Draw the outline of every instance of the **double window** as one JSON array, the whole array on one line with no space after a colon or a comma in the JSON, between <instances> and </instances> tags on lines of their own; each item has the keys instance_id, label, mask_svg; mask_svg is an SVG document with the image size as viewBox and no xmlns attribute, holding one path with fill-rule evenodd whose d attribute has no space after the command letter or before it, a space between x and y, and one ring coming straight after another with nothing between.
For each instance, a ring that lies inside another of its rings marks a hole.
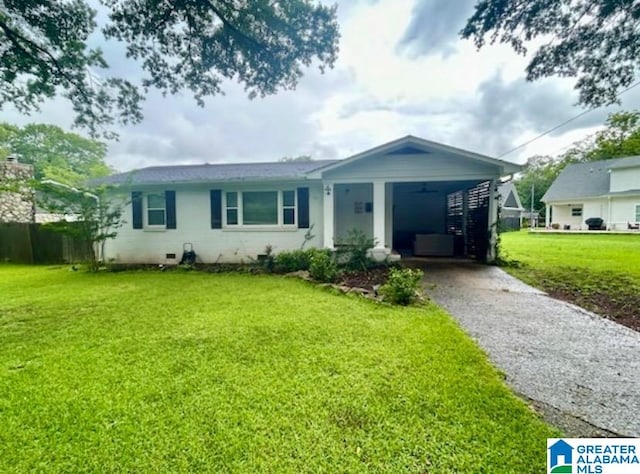
<instances>
[{"instance_id":1,"label":"double window","mask_svg":"<svg viewBox=\"0 0 640 474\"><path fill-rule=\"evenodd\" d=\"M296 192L292 190L282 191L259 191L225 192L225 214L227 226L296 226L297 211Z\"/></svg>"},{"instance_id":2,"label":"double window","mask_svg":"<svg viewBox=\"0 0 640 474\"><path fill-rule=\"evenodd\" d=\"M571 209L571 216L574 217L581 217L583 212L582 208L580 207L575 207Z\"/></svg>"},{"instance_id":3,"label":"double window","mask_svg":"<svg viewBox=\"0 0 640 474\"><path fill-rule=\"evenodd\" d=\"M635 221L636 223L640 223L640 204L636 204L635 209Z\"/></svg>"}]
</instances>

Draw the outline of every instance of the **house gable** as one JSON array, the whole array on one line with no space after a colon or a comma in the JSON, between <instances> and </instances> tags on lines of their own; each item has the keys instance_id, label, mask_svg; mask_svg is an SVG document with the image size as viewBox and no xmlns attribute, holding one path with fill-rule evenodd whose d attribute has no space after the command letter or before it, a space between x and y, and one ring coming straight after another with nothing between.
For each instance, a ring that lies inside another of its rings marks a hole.
<instances>
[{"instance_id":1,"label":"house gable","mask_svg":"<svg viewBox=\"0 0 640 474\"><path fill-rule=\"evenodd\" d=\"M329 165L309 173L308 177L335 180L348 179L352 180L383 179L398 181L415 181L417 176L424 176L433 181L486 179L511 174L521 170L521 166L463 150L409 136L352 156L344 160Z\"/></svg>"},{"instance_id":2,"label":"house gable","mask_svg":"<svg viewBox=\"0 0 640 474\"><path fill-rule=\"evenodd\" d=\"M616 193L632 191L640 191L640 163L639 165L634 166L615 168L610 169L610 193Z\"/></svg>"},{"instance_id":3,"label":"house gable","mask_svg":"<svg viewBox=\"0 0 640 474\"><path fill-rule=\"evenodd\" d=\"M574 201L585 199L601 197L618 193L640 193L640 157L628 157L608 160L572 164L565 167L546 192L542 199L543 202Z\"/></svg>"},{"instance_id":4,"label":"house gable","mask_svg":"<svg viewBox=\"0 0 640 474\"><path fill-rule=\"evenodd\" d=\"M510 192L507 198L504 203L503 207L508 208L517 208L519 207L513 192Z\"/></svg>"},{"instance_id":5,"label":"house gable","mask_svg":"<svg viewBox=\"0 0 640 474\"><path fill-rule=\"evenodd\" d=\"M509 209L524 210L522 203L516 188L513 183L514 182L509 181L500 185L498 188L498 193L500 194L502 202L502 208Z\"/></svg>"}]
</instances>

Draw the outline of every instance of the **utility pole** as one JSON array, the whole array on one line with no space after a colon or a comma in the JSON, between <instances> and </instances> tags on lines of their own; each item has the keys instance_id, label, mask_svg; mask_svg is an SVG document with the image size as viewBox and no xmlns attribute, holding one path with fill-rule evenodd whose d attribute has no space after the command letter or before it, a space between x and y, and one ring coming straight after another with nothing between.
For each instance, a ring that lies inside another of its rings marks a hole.
<instances>
[{"instance_id":1,"label":"utility pole","mask_svg":"<svg viewBox=\"0 0 640 474\"><path fill-rule=\"evenodd\" d=\"M536 183L532 182L531 187L531 193L530 214L530 228L533 229L534 227L534 202L535 184Z\"/></svg>"}]
</instances>

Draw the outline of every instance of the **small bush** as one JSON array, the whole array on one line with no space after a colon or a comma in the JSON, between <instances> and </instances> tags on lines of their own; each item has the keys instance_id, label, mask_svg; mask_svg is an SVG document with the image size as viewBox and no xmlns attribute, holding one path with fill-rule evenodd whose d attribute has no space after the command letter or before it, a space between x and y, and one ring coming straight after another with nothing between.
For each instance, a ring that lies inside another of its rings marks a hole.
<instances>
[{"instance_id":1,"label":"small bush","mask_svg":"<svg viewBox=\"0 0 640 474\"><path fill-rule=\"evenodd\" d=\"M311 261L315 255L324 254L330 257L331 251L327 249L321 249L309 248L311 249L304 250L284 251L279 253L275 258L275 271L281 273L287 273L299 271L306 271L310 269Z\"/></svg>"},{"instance_id":2,"label":"small bush","mask_svg":"<svg viewBox=\"0 0 640 474\"><path fill-rule=\"evenodd\" d=\"M378 263L369 257L368 251L374 247L376 243L375 239L366 236L362 231L355 229L351 229L345 238L338 242L337 257L338 262L348 270L353 271L365 271Z\"/></svg>"},{"instance_id":3,"label":"small bush","mask_svg":"<svg viewBox=\"0 0 640 474\"><path fill-rule=\"evenodd\" d=\"M404 305L409 305L416 301L418 297L420 288L420 282L424 274L422 270L414 269L391 268L387 282L380 288L379 292L383 295L385 300L393 304Z\"/></svg>"},{"instance_id":4,"label":"small bush","mask_svg":"<svg viewBox=\"0 0 640 474\"><path fill-rule=\"evenodd\" d=\"M312 256L309 271L310 277L317 281L325 283L330 283L335 281L339 275L339 270L333 258L325 252L317 253Z\"/></svg>"}]
</instances>

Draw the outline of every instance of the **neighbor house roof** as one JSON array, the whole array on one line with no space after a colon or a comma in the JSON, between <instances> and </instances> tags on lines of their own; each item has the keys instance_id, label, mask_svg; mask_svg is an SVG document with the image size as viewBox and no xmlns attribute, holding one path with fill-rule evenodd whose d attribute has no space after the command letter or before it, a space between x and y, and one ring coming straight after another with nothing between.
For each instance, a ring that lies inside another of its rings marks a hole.
<instances>
[{"instance_id":1,"label":"neighbor house roof","mask_svg":"<svg viewBox=\"0 0 640 474\"><path fill-rule=\"evenodd\" d=\"M618 162L610 166L610 168L615 169L625 168L640 167L640 156L633 156L629 157L614 161Z\"/></svg>"},{"instance_id":2,"label":"neighbor house roof","mask_svg":"<svg viewBox=\"0 0 640 474\"><path fill-rule=\"evenodd\" d=\"M498 193L501 197L502 201L502 207L505 208L522 210L524 209L521 203L517 190L512 181L507 182L503 183L498 186Z\"/></svg>"},{"instance_id":3,"label":"neighbor house roof","mask_svg":"<svg viewBox=\"0 0 640 474\"><path fill-rule=\"evenodd\" d=\"M640 157L627 157L608 160L572 164L565 167L543 196L542 201L545 202L582 198L597 197L609 194L610 190L610 169L640 166Z\"/></svg>"},{"instance_id":4,"label":"neighbor house roof","mask_svg":"<svg viewBox=\"0 0 640 474\"><path fill-rule=\"evenodd\" d=\"M135 184L195 183L204 182L243 181L278 179L304 179L307 173L316 169L333 163L338 160L319 160L315 161L296 161L252 163L216 164L164 166L150 167L113 175L96 181L96 184L118 185Z\"/></svg>"}]
</instances>

